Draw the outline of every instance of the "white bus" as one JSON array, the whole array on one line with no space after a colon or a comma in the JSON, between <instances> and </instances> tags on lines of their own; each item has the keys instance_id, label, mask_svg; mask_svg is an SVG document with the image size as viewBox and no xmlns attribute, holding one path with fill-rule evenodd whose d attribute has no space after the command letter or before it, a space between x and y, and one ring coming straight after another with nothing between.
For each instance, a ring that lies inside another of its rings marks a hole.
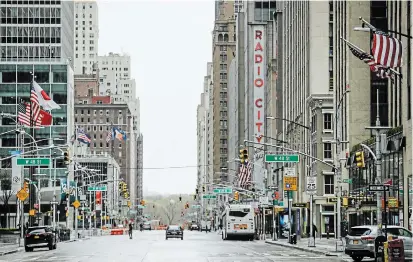
<instances>
[{"instance_id":1,"label":"white bus","mask_svg":"<svg viewBox=\"0 0 413 262\"><path fill-rule=\"evenodd\" d=\"M228 205L222 214L221 218L222 228L222 238L223 240L239 238L247 238L253 241L255 232L254 217L254 210L252 206L247 204L232 204Z\"/></svg>"}]
</instances>

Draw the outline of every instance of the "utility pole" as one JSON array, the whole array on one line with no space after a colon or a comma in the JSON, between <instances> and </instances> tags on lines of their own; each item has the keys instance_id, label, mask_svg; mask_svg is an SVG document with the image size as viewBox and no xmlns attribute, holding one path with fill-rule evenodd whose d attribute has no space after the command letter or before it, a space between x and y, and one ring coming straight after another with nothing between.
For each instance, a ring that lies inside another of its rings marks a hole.
<instances>
[{"instance_id":1,"label":"utility pole","mask_svg":"<svg viewBox=\"0 0 413 262\"><path fill-rule=\"evenodd\" d=\"M391 127L382 127L380 122L379 113L379 88L377 88L376 95L376 106L377 104L376 111L377 109L376 116L376 126L372 127L366 127L366 129L375 130L375 155L376 175L376 185L383 185L381 170L381 154L382 156L381 147L381 136L382 132L391 129ZM382 209L381 200L383 196L381 191L377 191L376 194L377 208L377 212L376 216L379 234L380 235L382 231Z\"/></svg>"}]
</instances>

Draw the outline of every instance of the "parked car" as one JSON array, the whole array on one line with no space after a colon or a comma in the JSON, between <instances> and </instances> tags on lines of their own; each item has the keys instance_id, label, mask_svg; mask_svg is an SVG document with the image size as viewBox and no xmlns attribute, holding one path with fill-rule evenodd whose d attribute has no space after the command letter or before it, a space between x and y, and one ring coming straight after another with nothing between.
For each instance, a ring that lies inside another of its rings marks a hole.
<instances>
[{"instance_id":1,"label":"parked car","mask_svg":"<svg viewBox=\"0 0 413 262\"><path fill-rule=\"evenodd\" d=\"M182 241L183 239L183 231L182 227L181 227L177 225L171 225L167 227L166 232L166 240L168 240L168 238L181 238Z\"/></svg>"},{"instance_id":2,"label":"parked car","mask_svg":"<svg viewBox=\"0 0 413 262\"><path fill-rule=\"evenodd\" d=\"M27 229L24 241L25 245L25 251L27 252L31 252L35 248L43 248L48 247L50 251L51 250L57 248L56 239L56 235L53 231L51 227L43 226L39 226L35 227L30 227Z\"/></svg>"},{"instance_id":3,"label":"parked car","mask_svg":"<svg viewBox=\"0 0 413 262\"><path fill-rule=\"evenodd\" d=\"M366 225L364 226L355 226L351 228L349 233L346 237L346 241L345 254L349 255L355 261L361 261L365 257L375 258L375 238L377 237L377 233L378 229L377 225ZM406 260L412 260L412 232L402 227L389 225L387 228L387 234L398 238L403 240L404 246L404 251ZM381 230L385 233L385 227Z\"/></svg>"}]
</instances>

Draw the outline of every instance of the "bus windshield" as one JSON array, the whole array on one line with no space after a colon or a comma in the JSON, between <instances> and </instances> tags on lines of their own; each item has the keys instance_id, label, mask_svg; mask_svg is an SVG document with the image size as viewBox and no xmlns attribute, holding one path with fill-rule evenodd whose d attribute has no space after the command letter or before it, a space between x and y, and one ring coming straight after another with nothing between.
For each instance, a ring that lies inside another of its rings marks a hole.
<instances>
[{"instance_id":1,"label":"bus windshield","mask_svg":"<svg viewBox=\"0 0 413 262\"><path fill-rule=\"evenodd\" d=\"M244 217L249 213L244 211L238 210L230 210L229 212L229 216L238 217Z\"/></svg>"}]
</instances>

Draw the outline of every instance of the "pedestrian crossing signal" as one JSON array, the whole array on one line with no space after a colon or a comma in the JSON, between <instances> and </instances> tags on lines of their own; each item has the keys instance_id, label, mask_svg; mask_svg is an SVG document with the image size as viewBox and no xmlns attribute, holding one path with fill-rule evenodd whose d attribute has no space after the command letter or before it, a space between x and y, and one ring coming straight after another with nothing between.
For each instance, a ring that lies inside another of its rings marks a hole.
<instances>
[{"instance_id":1,"label":"pedestrian crossing signal","mask_svg":"<svg viewBox=\"0 0 413 262\"><path fill-rule=\"evenodd\" d=\"M239 199L239 193L240 192L236 191L234 193L234 200L238 201Z\"/></svg>"}]
</instances>

